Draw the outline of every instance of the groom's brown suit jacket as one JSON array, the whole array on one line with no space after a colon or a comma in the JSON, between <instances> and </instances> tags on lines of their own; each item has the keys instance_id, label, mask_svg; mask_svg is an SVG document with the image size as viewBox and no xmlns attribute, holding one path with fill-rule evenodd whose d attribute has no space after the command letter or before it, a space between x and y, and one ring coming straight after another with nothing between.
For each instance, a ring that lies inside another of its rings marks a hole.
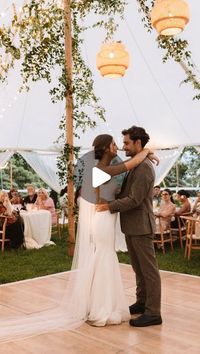
<instances>
[{"instance_id":1,"label":"groom's brown suit jacket","mask_svg":"<svg viewBox=\"0 0 200 354\"><path fill-rule=\"evenodd\" d=\"M142 163L135 168L129 171L125 177L123 182L121 191L118 195L116 200L109 203L109 208L111 213L120 212L120 216L121 228L122 232L127 235L142 235L153 234L155 230L155 218L153 213L152 202L152 198L155 175L154 170L152 164L147 157Z\"/></svg>"}]
</instances>

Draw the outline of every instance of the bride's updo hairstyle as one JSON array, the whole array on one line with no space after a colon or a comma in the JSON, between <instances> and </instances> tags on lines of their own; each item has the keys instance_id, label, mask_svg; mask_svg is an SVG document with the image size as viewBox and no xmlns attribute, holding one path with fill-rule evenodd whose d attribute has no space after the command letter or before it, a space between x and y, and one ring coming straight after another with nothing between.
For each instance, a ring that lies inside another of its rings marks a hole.
<instances>
[{"instance_id":1,"label":"bride's updo hairstyle","mask_svg":"<svg viewBox=\"0 0 200 354\"><path fill-rule=\"evenodd\" d=\"M94 140L92 145L94 148L95 159L100 160L103 156L105 152L105 151L108 147L109 149L111 142L112 144L113 138L111 135L107 134L99 134Z\"/></svg>"}]
</instances>

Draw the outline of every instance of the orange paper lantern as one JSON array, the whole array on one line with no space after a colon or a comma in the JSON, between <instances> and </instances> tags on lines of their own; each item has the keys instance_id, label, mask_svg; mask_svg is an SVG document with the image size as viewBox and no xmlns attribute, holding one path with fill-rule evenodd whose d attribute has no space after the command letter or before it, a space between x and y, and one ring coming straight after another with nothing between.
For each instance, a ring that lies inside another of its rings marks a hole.
<instances>
[{"instance_id":1,"label":"orange paper lantern","mask_svg":"<svg viewBox=\"0 0 200 354\"><path fill-rule=\"evenodd\" d=\"M151 21L152 25L157 31L161 35L172 36L177 34L183 31L190 18L189 7L187 3L183 0L156 0L151 12Z\"/></svg>"},{"instance_id":2,"label":"orange paper lantern","mask_svg":"<svg viewBox=\"0 0 200 354\"><path fill-rule=\"evenodd\" d=\"M125 72L129 65L129 55L124 46L121 42L112 42L114 43L109 43L103 44L100 51L97 55L96 64L97 62L97 67L103 77L115 78L119 78L124 76Z\"/></svg>"}]
</instances>

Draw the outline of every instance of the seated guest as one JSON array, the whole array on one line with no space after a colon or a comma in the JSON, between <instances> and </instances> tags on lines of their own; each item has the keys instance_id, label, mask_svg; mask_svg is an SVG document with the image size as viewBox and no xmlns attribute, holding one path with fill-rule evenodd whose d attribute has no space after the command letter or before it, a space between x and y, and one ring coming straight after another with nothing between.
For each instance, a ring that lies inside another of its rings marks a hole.
<instances>
[{"instance_id":1,"label":"seated guest","mask_svg":"<svg viewBox=\"0 0 200 354\"><path fill-rule=\"evenodd\" d=\"M175 219L176 220L172 221L171 226L173 228L177 228L179 227L178 223L177 216L179 216L190 213L191 211L191 205L188 199L190 196L190 195L187 191L183 190L179 190L177 193L177 200L180 201L181 205L179 208L176 208L175 215ZM183 222L181 219L181 224L183 224Z\"/></svg>"},{"instance_id":2,"label":"seated guest","mask_svg":"<svg viewBox=\"0 0 200 354\"><path fill-rule=\"evenodd\" d=\"M67 186L65 187L62 189L61 189L60 193L60 197L65 196L63 195L67 193L67 188L68 190Z\"/></svg>"},{"instance_id":3,"label":"seated guest","mask_svg":"<svg viewBox=\"0 0 200 354\"><path fill-rule=\"evenodd\" d=\"M154 186L153 191L153 207L154 209L160 206L161 200L162 199L161 196L161 189L159 185L155 185L157 186Z\"/></svg>"},{"instance_id":4,"label":"seated guest","mask_svg":"<svg viewBox=\"0 0 200 354\"><path fill-rule=\"evenodd\" d=\"M44 188L40 188L38 191L38 195L35 204L38 208L38 209L42 209L47 210L51 212L52 220L52 224L56 224L57 220L57 214L56 216L55 206L52 198L50 198L47 192Z\"/></svg>"},{"instance_id":5,"label":"seated guest","mask_svg":"<svg viewBox=\"0 0 200 354\"><path fill-rule=\"evenodd\" d=\"M30 184L30 185L27 186L27 193L28 195L24 197L24 204L32 204L30 203L34 204L37 198L37 194L35 190L35 187L34 186Z\"/></svg>"},{"instance_id":6,"label":"seated guest","mask_svg":"<svg viewBox=\"0 0 200 354\"><path fill-rule=\"evenodd\" d=\"M22 223L21 219L18 215L18 214L13 211L11 214L8 212L6 208L2 202L0 202L0 224L2 225L4 218L1 218L1 216L6 216L7 218L6 233L6 237L10 239L10 242L11 248L16 249L22 246L24 241L23 223Z\"/></svg>"},{"instance_id":7,"label":"seated guest","mask_svg":"<svg viewBox=\"0 0 200 354\"><path fill-rule=\"evenodd\" d=\"M68 189L67 186L62 189L61 188L60 194L60 198L59 200L60 206L62 210L62 214L64 214L63 216L67 218L68 210L68 202L67 193ZM75 204L77 204L77 199L79 195L78 195L76 191L75 194Z\"/></svg>"},{"instance_id":8,"label":"seated guest","mask_svg":"<svg viewBox=\"0 0 200 354\"><path fill-rule=\"evenodd\" d=\"M58 196L57 192L51 189L49 196L49 197L53 199L55 208L57 208L58 200Z\"/></svg>"},{"instance_id":9,"label":"seated guest","mask_svg":"<svg viewBox=\"0 0 200 354\"><path fill-rule=\"evenodd\" d=\"M189 199L190 195L187 191L183 190L181 190L177 192L177 198L181 203L181 207L176 209L175 215L179 215L178 216L182 215L186 213L190 213L191 209L191 207L188 197Z\"/></svg>"},{"instance_id":10,"label":"seated guest","mask_svg":"<svg viewBox=\"0 0 200 354\"><path fill-rule=\"evenodd\" d=\"M15 193L18 192L16 188L11 188L9 192L8 193L9 200L11 200Z\"/></svg>"},{"instance_id":11,"label":"seated guest","mask_svg":"<svg viewBox=\"0 0 200 354\"><path fill-rule=\"evenodd\" d=\"M0 202L2 202L2 203L6 209L7 213L10 215L11 215L14 208L13 207L9 199L8 194L8 193L4 191L0 191Z\"/></svg>"},{"instance_id":12,"label":"seated guest","mask_svg":"<svg viewBox=\"0 0 200 354\"><path fill-rule=\"evenodd\" d=\"M23 206L24 203L22 198L18 192L12 192L12 199L11 197L10 201L13 206L15 210L19 210L24 207Z\"/></svg>"},{"instance_id":13,"label":"seated guest","mask_svg":"<svg viewBox=\"0 0 200 354\"><path fill-rule=\"evenodd\" d=\"M193 212L194 216L199 216L200 214L200 192L198 192L197 195L197 197L194 204L192 210L192 214Z\"/></svg>"},{"instance_id":14,"label":"seated guest","mask_svg":"<svg viewBox=\"0 0 200 354\"><path fill-rule=\"evenodd\" d=\"M162 192L162 198L160 206L158 210L159 211L154 212L154 215L160 217L160 222L163 229L163 231L164 231L170 228L170 225L172 216L174 216L176 208L172 198L172 194L170 190L168 189L164 189ZM159 226L156 222L156 225L158 225L157 230L159 233Z\"/></svg>"}]
</instances>

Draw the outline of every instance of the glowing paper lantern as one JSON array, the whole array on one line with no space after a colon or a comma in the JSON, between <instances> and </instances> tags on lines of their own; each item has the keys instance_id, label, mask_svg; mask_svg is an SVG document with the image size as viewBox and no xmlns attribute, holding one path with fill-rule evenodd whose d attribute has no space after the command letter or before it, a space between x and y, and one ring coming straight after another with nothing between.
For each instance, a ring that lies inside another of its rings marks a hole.
<instances>
[{"instance_id":1,"label":"glowing paper lantern","mask_svg":"<svg viewBox=\"0 0 200 354\"><path fill-rule=\"evenodd\" d=\"M183 31L190 18L189 7L187 3L183 0L156 0L151 12L151 21L152 25L157 31L161 35L172 36L177 34Z\"/></svg>"},{"instance_id":2,"label":"glowing paper lantern","mask_svg":"<svg viewBox=\"0 0 200 354\"><path fill-rule=\"evenodd\" d=\"M97 62L97 67L103 77L115 78L119 78L124 76L125 72L129 65L129 55L124 46L121 42L112 42L114 43L109 43L103 44L100 51L97 55L96 64Z\"/></svg>"}]
</instances>

